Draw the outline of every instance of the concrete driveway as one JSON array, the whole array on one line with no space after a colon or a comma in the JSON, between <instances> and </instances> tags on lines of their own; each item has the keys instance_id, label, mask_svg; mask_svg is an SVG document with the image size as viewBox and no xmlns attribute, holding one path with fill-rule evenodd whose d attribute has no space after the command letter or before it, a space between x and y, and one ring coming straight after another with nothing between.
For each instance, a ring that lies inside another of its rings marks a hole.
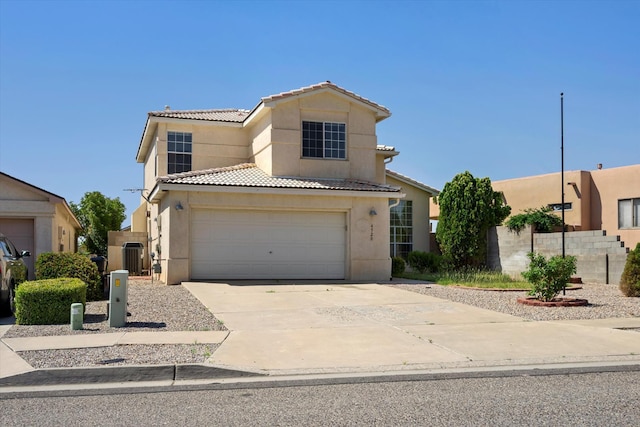
<instances>
[{"instance_id":1,"label":"concrete driveway","mask_svg":"<svg viewBox=\"0 0 640 427\"><path fill-rule=\"evenodd\" d=\"M216 366L270 373L349 372L472 367L481 366L533 365L547 363L628 361L640 359L640 336L637 332L614 329L615 321L603 328L602 323L576 322L531 322L520 318L378 284L248 285L191 282L183 283L231 332L209 361ZM624 325L640 327L640 319L622 319Z\"/></svg>"}]
</instances>

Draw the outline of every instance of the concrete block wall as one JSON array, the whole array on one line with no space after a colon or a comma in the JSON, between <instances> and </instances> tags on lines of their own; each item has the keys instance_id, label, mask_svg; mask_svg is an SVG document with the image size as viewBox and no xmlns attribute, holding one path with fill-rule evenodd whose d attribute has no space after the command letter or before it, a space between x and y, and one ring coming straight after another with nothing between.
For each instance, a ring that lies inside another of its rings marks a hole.
<instances>
[{"instance_id":1,"label":"concrete block wall","mask_svg":"<svg viewBox=\"0 0 640 427\"><path fill-rule=\"evenodd\" d=\"M619 236L607 236L604 230L578 231L565 233L565 255L577 256L577 274L585 283L608 283L617 285L620 280L628 252ZM562 233L532 233L529 226L518 234L511 232L505 227L497 227L489 232L488 263L489 267L500 270L513 277L520 277L520 273L528 268L527 253L532 250L547 257L562 254Z\"/></svg>"}]
</instances>

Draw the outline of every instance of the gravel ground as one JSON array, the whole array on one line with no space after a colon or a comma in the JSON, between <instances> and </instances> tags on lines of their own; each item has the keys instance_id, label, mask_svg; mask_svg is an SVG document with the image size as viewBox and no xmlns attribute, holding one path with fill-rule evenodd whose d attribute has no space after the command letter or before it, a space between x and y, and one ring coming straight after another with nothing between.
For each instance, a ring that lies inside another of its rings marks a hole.
<instances>
[{"instance_id":1,"label":"gravel ground","mask_svg":"<svg viewBox=\"0 0 640 427\"><path fill-rule=\"evenodd\" d=\"M107 319L107 301L88 302L85 313L83 330L72 331L69 324L57 325L13 325L2 338L93 334L97 333L151 331L223 331L228 329L182 285L169 286L156 282L152 284L149 279L136 279L128 281L128 315L126 327L120 328L110 328ZM112 347L104 347L79 349L31 351L19 352L20 356L35 368L72 367L110 365L130 365L188 363L204 363L218 347L214 344L194 344L185 345L120 345Z\"/></svg>"},{"instance_id":2,"label":"gravel ground","mask_svg":"<svg viewBox=\"0 0 640 427\"><path fill-rule=\"evenodd\" d=\"M518 297L526 296L526 291L496 291L480 290L451 286L443 286L435 284L394 284L389 286L448 300L462 303L535 321L571 320L617 318L640 317L640 298L634 298L624 297L616 285L592 284L583 284L581 289L571 290L566 290L566 297L585 299L589 302L589 306L577 307L534 307L520 304L516 301Z\"/></svg>"},{"instance_id":3,"label":"gravel ground","mask_svg":"<svg viewBox=\"0 0 640 427\"><path fill-rule=\"evenodd\" d=\"M86 309L84 330L72 331L68 325L14 325L2 338L29 337L117 332L150 331L226 330L223 324L186 289L180 285L168 286L143 279L131 279L129 283L128 297L129 301L127 324L124 328L110 328L106 319L107 307L106 301L89 302ZM526 295L525 291L488 291L406 281L402 284L387 284L393 287L512 315L535 321L640 317L640 298L628 298L623 296L615 285L584 284L580 290L567 290L567 297L586 298L591 305L584 307L533 307L516 303L518 297ZM127 345L82 349L33 351L19 352L20 356L35 368L72 367L111 365L130 365L188 363L204 363L215 351L218 345L212 344L204 345L195 343L188 345Z\"/></svg>"}]
</instances>

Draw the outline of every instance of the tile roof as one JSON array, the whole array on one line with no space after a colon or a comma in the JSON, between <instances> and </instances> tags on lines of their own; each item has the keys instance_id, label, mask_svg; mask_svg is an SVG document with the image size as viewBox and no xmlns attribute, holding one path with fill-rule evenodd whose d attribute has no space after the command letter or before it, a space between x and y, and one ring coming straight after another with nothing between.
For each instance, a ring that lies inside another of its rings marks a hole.
<instances>
[{"instance_id":1,"label":"tile roof","mask_svg":"<svg viewBox=\"0 0 640 427\"><path fill-rule=\"evenodd\" d=\"M167 109L165 110L148 112L149 116L156 117L160 117L209 121L232 122L242 123L249 114L249 110L237 109L220 109L198 110L173 110Z\"/></svg>"},{"instance_id":2,"label":"tile roof","mask_svg":"<svg viewBox=\"0 0 640 427\"><path fill-rule=\"evenodd\" d=\"M440 191L436 189L425 184L415 180L409 177L388 169L386 169L386 174L399 180L423 189L428 192L430 192L434 195L438 195Z\"/></svg>"},{"instance_id":3,"label":"tile roof","mask_svg":"<svg viewBox=\"0 0 640 427\"><path fill-rule=\"evenodd\" d=\"M251 162L235 166L187 172L159 177L157 181L162 184L180 184L218 186L273 188L308 189L383 192L400 192L400 188L361 180L294 177L271 177Z\"/></svg>"},{"instance_id":4,"label":"tile roof","mask_svg":"<svg viewBox=\"0 0 640 427\"><path fill-rule=\"evenodd\" d=\"M331 88L346 95L354 98L377 109L384 110L387 114L391 114L389 109L357 94L340 87L329 81L325 81L316 84L269 96L261 98L263 103L279 100L285 98L302 94L319 89L327 88Z\"/></svg>"}]
</instances>

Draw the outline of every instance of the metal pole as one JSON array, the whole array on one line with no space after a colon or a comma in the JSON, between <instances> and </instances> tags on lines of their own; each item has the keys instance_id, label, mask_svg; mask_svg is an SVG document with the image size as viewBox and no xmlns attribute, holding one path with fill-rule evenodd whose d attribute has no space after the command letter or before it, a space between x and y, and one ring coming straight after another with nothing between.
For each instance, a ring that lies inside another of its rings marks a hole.
<instances>
[{"instance_id":1,"label":"metal pole","mask_svg":"<svg viewBox=\"0 0 640 427\"><path fill-rule=\"evenodd\" d=\"M565 259L565 203L564 180L564 141L563 118L563 93L560 94L561 108L561 199L562 221L562 258ZM566 295L566 283L563 287L563 295Z\"/></svg>"}]
</instances>

